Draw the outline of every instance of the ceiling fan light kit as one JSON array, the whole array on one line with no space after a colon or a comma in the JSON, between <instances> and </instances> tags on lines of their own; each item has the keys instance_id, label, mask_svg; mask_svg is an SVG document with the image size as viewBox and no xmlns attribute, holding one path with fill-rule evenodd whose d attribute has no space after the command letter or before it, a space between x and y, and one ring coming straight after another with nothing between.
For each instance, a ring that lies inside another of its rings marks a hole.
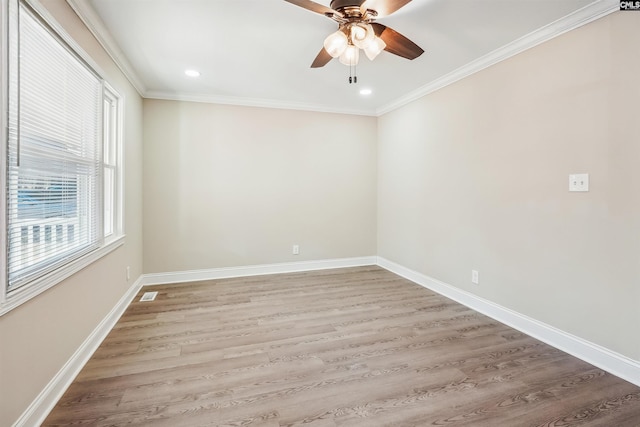
<instances>
[{"instance_id":1,"label":"ceiling fan light kit","mask_svg":"<svg viewBox=\"0 0 640 427\"><path fill-rule=\"evenodd\" d=\"M367 48L373 41L376 36L374 32L373 27L369 24L359 23L350 25L350 30L351 40L354 45L363 50Z\"/></svg>"},{"instance_id":2,"label":"ceiling fan light kit","mask_svg":"<svg viewBox=\"0 0 640 427\"><path fill-rule=\"evenodd\" d=\"M368 58L372 61L387 45L381 38L377 36L371 24L367 23L358 22L347 24L337 31L329 35L325 40L323 45L328 54L333 58L339 58L340 62L346 65L357 65L359 60L359 49L363 50Z\"/></svg>"},{"instance_id":3,"label":"ceiling fan light kit","mask_svg":"<svg viewBox=\"0 0 640 427\"><path fill-rule=\"evenodd\" d=\"M369 59L373 60L384 50L396 55L412 60L420 56L425 51L407 38L394 30L379 23L374 23L378 16L386 16L393 13L412 0L331 0L330 8L310 0L284 0L288 2L316 13L322 14L337 22L339 27L337 31L331 34L324 40L323 48L312 63L311 68L321 68L334 58L338 58L341 63L354 68L359 62L360 50L363 50ZM350 75L349 82L357 82L357 77L352 79Z\"/></svg>"},{"instance_id":4,"label":"ceiling fan light kit","mask_svg":"<svg viewBox=\"0 0 640 427\"><path fill-rule=\"evenodd\" d=\"M367 57L371 60L375 59L386 47L386 43L380 37L376 37L371 44L367 46L364 50Z\"/></svg>"},{"instance_id":5,"label":"ceiling fan light kit","mask_svg":"<svg viewBox=\"0 0 640 427\"><path fill-rule=\"evenodd\" d=\"M331 34L325 39L323 44L324 48L331 57L334 58L340 57L347 48L349 44L349 41L347 37L343 32L339 30Z\"/></svg>"},{"instance_id":6,"label":"ceiling fan light kit","mask_svg":"<svg viewBox=\"0 0 640 427\"><path fill-rule=\"evenodd\" d=\"M345 65L350 66L354 66L358 64L359 60L359 49L353 45L349 45L339 57L339 62Z\"/></svg>"}]
</instances>

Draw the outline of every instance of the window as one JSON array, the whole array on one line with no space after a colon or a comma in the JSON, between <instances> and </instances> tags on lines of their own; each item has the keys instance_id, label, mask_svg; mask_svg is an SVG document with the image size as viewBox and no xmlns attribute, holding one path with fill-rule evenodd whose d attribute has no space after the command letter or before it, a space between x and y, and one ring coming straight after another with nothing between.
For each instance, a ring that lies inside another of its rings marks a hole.
<instances>
[{"instance_id":1,"label":"window","mask_svg":"<svg viewBox=\"0 0 640 427\"><path fill-rule=\"evenodd\" d=\"M0 296L0 315L9 302L19 303L60 281L93 260L122 235L120 156L121 100L87 61L32 8L27 0L9 1L9 25L7 73L8 83L5 144L3 151L6 186L3 190L4 215L3 222L5 228L3 286Z\"/></svg>"}]
</instances>

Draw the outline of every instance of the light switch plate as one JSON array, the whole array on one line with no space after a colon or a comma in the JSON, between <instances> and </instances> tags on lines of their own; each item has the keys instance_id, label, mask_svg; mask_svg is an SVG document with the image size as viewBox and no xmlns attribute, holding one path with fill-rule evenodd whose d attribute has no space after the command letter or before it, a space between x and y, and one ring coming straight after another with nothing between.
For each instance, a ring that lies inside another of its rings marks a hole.
<instances>
[{"instance_id":1,"label":"light switch plate","mask_svg":"<svg viewBox=\"0 0 640 427\"><path fill-rule=\"evenodd\" d=\"M569 192L589 192L589 174L569 174Z\"/></svg>"}]
</instances>

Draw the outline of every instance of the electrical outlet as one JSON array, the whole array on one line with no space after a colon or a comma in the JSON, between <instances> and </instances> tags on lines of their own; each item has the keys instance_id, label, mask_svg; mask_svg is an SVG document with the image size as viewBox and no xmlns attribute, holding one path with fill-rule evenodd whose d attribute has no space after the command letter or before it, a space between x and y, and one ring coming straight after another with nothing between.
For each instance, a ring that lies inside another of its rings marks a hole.
<instances>
[{"instance_id":1,"label":"electrical outlet","mask_svg":"<svg viewBox=\"0 0 640 427\"><path fill-rule=\"evenodd\" d=\"M126 280L129 281L130 279L130 266L127 266L126 269Z\"/></svg>"},{"instance_id":2,"label":"electrical outlet","mask_svg":"<svg viewBox=\"0 0 640 427\"><path fill-rule=\"evenodd\" d=\"M298 255L299 253L299 245L293 245L292 252L293 255Z\"/></svg>"},{"instance_id":3,"label":"electrical outlet","mask_svg":"<svg viewBox=\"0 0 640 427\"><path fill-rule=\"evenodd\" d=\"M479 274L477 270L472 270L471 280L472 282L473 283L477 285L479 284Z\"/></svg>"}]
</instances>

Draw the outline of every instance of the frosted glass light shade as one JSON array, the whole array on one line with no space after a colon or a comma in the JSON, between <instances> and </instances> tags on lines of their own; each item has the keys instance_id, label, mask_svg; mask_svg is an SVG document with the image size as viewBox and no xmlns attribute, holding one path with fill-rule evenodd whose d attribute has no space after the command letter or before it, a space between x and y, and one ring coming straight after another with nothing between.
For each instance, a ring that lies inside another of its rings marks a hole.
<instances>
[{"instance_id":1,"label":"frosted glass light shade","mask_svg":"<svg viewBox=\"0 0 640 427\"><path fill-rule=\"evenodd\" d=\"M345 50L339 58L339 61L343 64L348 66L353 65L357 65L359 61L359 50L356 46L352 45L348 45Z\"/></svg>"},{"instance_id":2,"label":"frosted glass light shade","mask_svg":"<svg viewBox=\"0 0 640 427\"><path fill-rule=\"evenodd\" d=\"M351 26L351 39L354 45L361 49L365 49L374 41L375 37L375 32L370 24L356 24Z\"/></svg>"},{"instance_id":3,"label":"frosted glass light shade","mask_svg":"<svg viewBox=\"0 0 640 427\"><path fill-rule=\"evenodd\" d=\"M329 35L324 41L324 47L328 54L334 58L340 57L344 53L347 48L348 44L348 38L343 32L339 30Z\"/></svg>"},{"instance_id":4,"label":"frosted glass light shade","mask_svg":"<svg viewBox=\"0 0 640 427\"><path fill-rule=\"evenodd\" d=\"M373 41L373 42L368 45L364 50L366 55L370 60L374 60L378 55L380 53L386 48L386 43L380 38L376 36Z\"/></svg>"}]
</instances>

